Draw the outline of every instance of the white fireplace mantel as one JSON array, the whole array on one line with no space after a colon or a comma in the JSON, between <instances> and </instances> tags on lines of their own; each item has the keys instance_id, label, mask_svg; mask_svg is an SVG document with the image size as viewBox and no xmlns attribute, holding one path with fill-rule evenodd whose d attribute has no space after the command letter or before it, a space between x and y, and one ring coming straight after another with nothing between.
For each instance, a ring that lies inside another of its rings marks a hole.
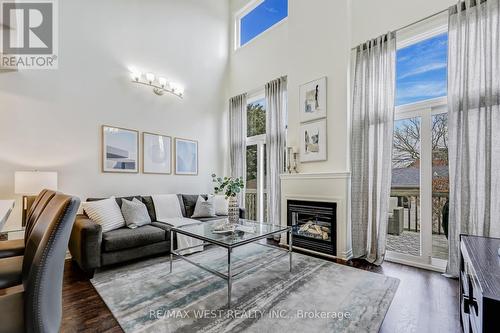
<instances>
[{"instance_id":1,"label":"white fireplace mantel","mask_svg":"<svg viewBox=\"0 0 500 333\"><path fill-rule=\"evenodd\" d=\"M282 225L287 225L287 219L286 213L287 209L287 200L326 201L337 202L337 258L345 260L350 259L352 255L351 240L350 208L350 180L351 174L348 170L341 172L303 173L281 174L281 199ZM282 243L286 243L286 239L282 239Z\"/></svg>"}]
</instances>

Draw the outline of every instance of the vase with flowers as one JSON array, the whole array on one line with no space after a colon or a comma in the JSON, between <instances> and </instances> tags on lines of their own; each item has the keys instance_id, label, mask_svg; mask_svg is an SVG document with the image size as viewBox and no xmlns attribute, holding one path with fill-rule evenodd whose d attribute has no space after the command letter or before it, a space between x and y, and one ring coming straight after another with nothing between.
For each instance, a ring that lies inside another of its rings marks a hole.
<instances>
[{"instance_id":1,"label":"vase with flowers","mask_svg":"<svg viewBox=\"0 0 500 333\"><path fill-rule=\"evenodd\" d=\"M226 199L228 202L228 219L230 223L237 223L239 220L239 213L238 196L244 188L244 182L242 177L218 177L214 174L212 174L212 178L214 183L214 192L217 194L224 194Z\"/></svg>"}]
</instances>

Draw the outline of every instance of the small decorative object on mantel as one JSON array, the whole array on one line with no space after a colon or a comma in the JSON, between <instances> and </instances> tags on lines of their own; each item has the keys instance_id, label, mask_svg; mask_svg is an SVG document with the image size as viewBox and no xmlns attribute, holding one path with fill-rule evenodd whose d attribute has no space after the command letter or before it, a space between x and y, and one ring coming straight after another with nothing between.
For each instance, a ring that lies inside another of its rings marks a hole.
<instances>
[{"instance_id":1,"label":"small decorative object on mantel","mask_svg":"<svg viewBox=\"0 0 500 333\"><path fill-rule=\"evenodd\" d=\"M230 223L237 223L239 220L239 207L237 197L241 191L244 187L243 178L225 177L218 177L214 174L212 174L213 182L216 183L214 190L216 194L224 194L227 200L229 200L228 219Z\"/></svg>"},{"instance_id":2,"label":"small decorative object on mantel","mask_svg":"<svg viewBox=\"0 0 500 333\"><path fill-rule=\"evenodd\" d=\"M287 147L287 173L291 174L292 173L298 173L297 166L297 159L298 151L297 147Z\"/></svg>"},{"instance_id":3,"label":"small decorative object on mantel","mask_svg":"<svg viewBox=\"0 0 500 333\"><path fill-rule=\"evenodd\" d=\"M167 92L172 94L180 98L183 98L184 92L184 88L180 84L173 82L169 82L165 77L157 76L153 73L142 73L132 68L131 73L132 82L144 85L153 87L153 91L156 95L161 96Z\"/></svg>"}]
</instances>

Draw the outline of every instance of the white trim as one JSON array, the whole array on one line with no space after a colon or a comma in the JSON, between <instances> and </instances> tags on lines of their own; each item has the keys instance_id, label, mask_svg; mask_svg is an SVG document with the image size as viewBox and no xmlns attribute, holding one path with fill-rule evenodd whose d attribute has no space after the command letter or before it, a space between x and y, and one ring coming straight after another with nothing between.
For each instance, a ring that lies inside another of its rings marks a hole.
<instances>
[{"instance_id":1,"label":"white trim","mask_svg":"<svg viewBox=\"0 0 500 333\"><path fill-rule=\"evenodd\" d=\"M445 105L447 105L447 96L443 96L443 97L434 98L407 104L400 105L395 107L395 112L398 113L418 110L426 108L434 108L439 107Z\"/></svg>"},{"instance_id":2,"label":"white trim","mask_svg":"<svg viewBox=\"0 0 500 333\"><path fill-rule=\"evenodd\" d=\"M434 257L431 264L419 261L414 259L410 259L405 255L390 251L386 251L385 261L397 263L409 266L440 272L442 273L445 272L446 264L442 265L442 263L438 262L434 263L436 259ZM419 257L414 257L417 258Z\"/></svg>"},{"instance_id":3,"label":"white trim","mask_svg":"<svg viewBox=\"0 0 500 333\"><path fill-rule=\"evenodd\" d=\"M423 21L412 25L399 31L397 31L396 36L396 48L400 49L433 37L448 31L448 16L446 11L440 14Z\"/></svg>"},{"instance_id":4,"label":"white trim","mask_svg":"<svg viewBox=\"0 0 500 333\"><path fill-rule=\"evenodd\" d=\"M260 100L264 100L265 102L265 89L263 88L252 93L247 96L247 105L253 103L254 103Z\"/></svg>"},{"instance_id":5,"label":"white trim","mask_svg":"<svg viewBox=\"0 0 500 333\"><path fill-rule=\"evenodd\" d=\"M281 180L286 180L309 179L350 179L351 175L351 172L347 171L343 171L345 172L335 172L313 173L303 173L281 174L280 176Z\"/></svg>"}]
</instances>

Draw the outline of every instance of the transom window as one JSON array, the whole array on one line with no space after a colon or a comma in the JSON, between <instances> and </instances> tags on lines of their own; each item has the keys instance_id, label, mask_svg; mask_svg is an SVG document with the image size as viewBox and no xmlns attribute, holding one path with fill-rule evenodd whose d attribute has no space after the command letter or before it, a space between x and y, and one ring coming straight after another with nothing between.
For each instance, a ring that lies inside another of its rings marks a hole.
<instances>
[{"instance_id":1,"label":"transom window","mask_svg":"<svg viewBox=\"0 0 500 333\"><path fill-rule=\"evenodd\" d=\"M443 33L397 50L396 59L396 106L412 103L435 98L442 97L447 95L447 65L448 33Z\"/></svg>"},{"instance_id":2,"label":"transom window","mask_svg":"<svg viewBox=\"0 0 500 333\"><path fill-rule=\"evenodd\" d=\"M256 0L249 3L247 7L243 9L241 13L237 15L236 20L237 34L236 38L237 40L236 47L240 47L246 44L264 32L284 19L288 16L288 0Z\"/></svg>"}]
</instances>

